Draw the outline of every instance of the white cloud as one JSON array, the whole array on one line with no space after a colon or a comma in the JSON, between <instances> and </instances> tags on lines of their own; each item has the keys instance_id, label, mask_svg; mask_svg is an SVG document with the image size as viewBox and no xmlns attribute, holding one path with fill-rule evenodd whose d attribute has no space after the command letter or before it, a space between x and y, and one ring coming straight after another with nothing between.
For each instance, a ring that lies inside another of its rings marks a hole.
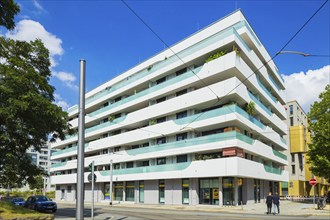
<instances>
[{"instance_id":1,"label":"white cloud","mask_svg":"<svg viewBox=\"0 0 330 220\"><path fill-rule=\"evenodd\" d=\"M287 101L296 100L301 105L305 112L309 112L310 106L313 102L318 100L319 94L324 91L325 87L330 81L330 64L322 68L314 70L308 70L305 74L304 72L294 73L290 75L282 75L285 81Z\"/></svg>"},{"instance_id":2,"label":"white cloud","mask_svg":"<svg viewBox=\"0 0 330 220\"><path fill-rule=\"evenodd\" d=\"M32 20L25 19L20 21L16 24L16 28L12 31L8 31L6 34L6 38L10 38L15 40L32 41L36 39L41 39L45 46L49 51L50 53L51 67L55 67L57 64L55 57L63 55L64 51L62 47L62 40L46 30L40 23Z\"/></svg>"},{"instance_id":3,"label":"white cloud","mask_svg":"<svg viewBox=\"0 0 330 220\"><path fill-rule=\"evenodd\" d=\"M54 103L59 106L63 108L62 109L66 111L69 107L69 105L60 95L55 93L54 95L55 99L55 102Z\"/></svg>"},{"instance_id":4,"label":"white cloud","mask_svg":"<svg viewBox=\"0 0 330 220\"><path fill-rule=\"evenodd\" d=\"M75 84L74 84L76 80L76 77L71 73L60 71L62 72L52 72L52 75L58 79L62 82L68 87L77 91L78 90L78 86Z\"/></svg>"}]
</instances>

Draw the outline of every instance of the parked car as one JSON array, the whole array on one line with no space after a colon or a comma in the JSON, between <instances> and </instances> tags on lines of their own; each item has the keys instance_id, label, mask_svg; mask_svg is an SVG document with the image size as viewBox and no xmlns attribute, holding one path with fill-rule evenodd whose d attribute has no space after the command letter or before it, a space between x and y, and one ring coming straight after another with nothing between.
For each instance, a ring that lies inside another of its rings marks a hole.
<instances>
[{"instance_id":1,"label":"parked car","mask_svg":"<svg viewBox=\"0 0 330 220\"><path fill-rule=\"evenodd\" d=\"M45 196L30 196L26 201L24 207L32 209L38 211L49 211L56 212L57 210L57 206L56 202L52 201L52 200Z\"/></svg>"},{"instance_id":2,"label":"parked car","mask_svg":"<svg viewBox=\"0 0 330 220\"><path fill-rule=\"evenodd\" d=\"M14 197L16 198L12 198L11 201L12 204L20 206L24 206L25 202L24 198L18 197Z\"/></svg>"}]
</instances>

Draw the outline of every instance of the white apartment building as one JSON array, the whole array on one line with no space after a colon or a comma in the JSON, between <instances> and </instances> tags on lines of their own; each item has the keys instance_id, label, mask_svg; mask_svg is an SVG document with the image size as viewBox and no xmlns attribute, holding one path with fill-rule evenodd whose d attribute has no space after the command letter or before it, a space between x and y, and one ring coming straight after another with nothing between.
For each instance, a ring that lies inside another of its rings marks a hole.
<instances>
[{"instance_id":1,"label":"white apartment building","mask_svg":"<svg viewBox=\"0 0 330 220\"><path fill-rule=\"evenodd\" d=\"M278 191L280 181L288 181L288 174L284 168L287 164L287 157L280 152L288 149L283 136L287 131L286 119L284 83L273 61L263 66L271 58L240 10L238 10L192 35L141 63L86 94L85 139L85 201L91 200L91 185L87 180L89 164L94 160L97 179L95 186L95 201L101 202L109 200L110 160L113 160L113 202L156 204L183 204L236 205L262 201L269 191ZM52 148L58 150L51 158L62 162L51 166L52 183L56 185L56 198L74 202L76 195L77 148L78 134L52 144ZM69 109L70 122L75 129L78 125L78 107L74 106ZM255 114L248 114L246 109L247 103L255 103ZM215 54L214 59L206 59Z\"/></svg>"}]
</instances>

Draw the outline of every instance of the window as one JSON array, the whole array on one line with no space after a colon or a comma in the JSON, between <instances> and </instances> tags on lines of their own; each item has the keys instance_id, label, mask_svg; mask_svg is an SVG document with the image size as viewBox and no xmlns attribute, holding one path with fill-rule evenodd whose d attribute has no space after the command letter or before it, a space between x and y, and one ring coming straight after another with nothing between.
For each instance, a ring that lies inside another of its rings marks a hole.
<instances>
[{"instance_id":1,"label":"window","mask_svg":"<svg viewBox=\"0 0 330 220\"><path fill-rule=\"evenodd\" d=\"M67 193L71 193L72 187L73 186L69 185L68 184Z\"/></svg>"},{"instance_id":2,"label":"window","mask_svg":"<svg viewBox=\"0 0 330 220\"><path fill-rule=\"evenodd\" d=\"M295 175L295 165L291 165L292 169L292 175Z\"/></svg>"},{"instance_id":3,"label":"window","mask_svg":"<svg viewBox=\"0 0 330 220\"><path fill-rule=\"evenodd\" d=\"M113 165L113 169L116 170L120 169L120 164L118 163L114 164Z\"/></svg>"},{"instance_id":4,"label":"window","mask_svg":"<svg viewBox=\"0 0 330 220\"><path fill-rule=\"evenodd\" d=\"M139 201L140 203L144 203L144 181L139 181Z\"/></svg>"},{"instance_id":5,"label":"window","mask_svg":"<svg viewBox=\"0 0 330 220\"><path fill-rule=\"evenodd\" d=\"M105 107L109 105L109 102L107 102L103 104L103 107Z\"/></svg>"},{"instance_id":6,"label":"window","mask_svg":"<svg viewBox=\"0 0 330 220\"><path fill-rule=\"evenodd\" d=\"M176 114L176 119L178 119L182 118L187 117L187 111L182 111L184 112L180 112Z\"/></svg>"},{"instance_id":7,"label":"window","mask_svg":"<svg viewBox=\"0 0 330 220\"><path fill-rule=\"evenodd\" d=\"M188 158L187 160L187 155L186 154L184 155L178 155L177 158L177 163L180 163L187 162Z\"/></svg>"},{"instance_id":8,"label":"window","mask_svg":"<svg viewBox=\"0 0 330 220\"><path fill-rule=\"evenodd\" d=\"M183 73L187 72L187 68L182 68L184 69L181 69L177 71L176 72L176 76L182 75Z\"/></svg>"},{"instance_id":9,"label":"window","mask_svg":"<svg viewBox=\"0 0 330 220\"><path fill-rule=\"evenodd\" d=\"M164 78L161 78L157 80L156 79L156 83L157 85L162 83L166 81L166 77L162 77Z\"/></svg>"},{"instance_id":10,"label":"window","mask_svg":"<svg viewBox=\"0 0 330 220\"><path fill-rule=\"evenodd\" d=\"M189 179L183 179L182 182L182 204L189 204Z\"/></svg>"},{"instance_id":11,"label":"window","mask_svg":"<svg viewBox=\"0 0 330 220\"><path fill-rule=\"evenodd\" d=\"M290 105L289 107L290 115L294 114L293 113L293 105Z\"/></svg>"},{"instance_id":12,"label":"window","mask_svg":"<svg viewBox=\"0 0 330 220\"><path fill-rule=\"evenodd\" d=\"M291 162L294 163L295 161L295 154L292 153L291 156Z\"/></svg>"},{"instance_id":13,"label":"window","mask_svg":"<svg viewBox=\"0 0 330 220\"><path fill-rule=\"evenodd\" d=\"M120 151L121 147L119 146L114 148L114 152L116 152Z\"/></svg>"},{"instance_id":14,"label":"window","mask_svg":"<svg viewBox=\"0 0 330 220\"><path fill-rule=\"evenodd\" d=\"M134 164L133 166L133 162L126 162L126 168L133 168Z\"/></svg>"},{"instance_id":15,"label":"window","mask_svg":"<svg viewBox=\"0 0 330 220\"><path fill-rule=\"evenodd\" d=\"M132 149L136 149L139 148L139 145L134 145L133 144Z\"/></svg>"},{"instance_id":16,"label":"window","mask_svg":"<svg viewBox=\"0 0 330 220\"><path fill-rule=\"evenodd\" d=\"M132 180L132 182L126 182L125 192L126 200L127 201L134 201L134 194L135 184Z\"/></svg>"},{"instance_id":17,"label":"window","mask_svg":"<svg viewBox=\"0 0 330 220\"><path fill-rule=\"evenodd\" d=\"M303 157L302 153L298 153L298 156L299 168L302 172L303 169Z\"/></svg>"},{"instance_id":18,"label":"window","mask_svg":"<svg viewBox=\"0 0 330 220\"><path fill-rule=\"evenodd\" d=\"M166 117L161 117L163 118L158 118L157 120L157 124L160 123L161 123L166 121Z\"/></svg>"},{"instance_id":19,"label":"window","mask_svg":"<svg viewBox=\"0 0 330 220\"><path fill-rule=\"evenodd\" d=\"M142 161L142 166L149 166L149 161Z\"/></svg>"},{"instance_id":20,"label":"window","mask_svg":"<svg viewBox=\"0 0 330 220\"><path fill-rule=\"evenodd\" d=\"M187 93L187 89L183 89L185 90L178 91L176 94L177 97Z\"/></svg>"},{"instance_id":21,"label":"window","mask_svg":"<svg viewBox=\"0 0 330 220\"><path fill-rule=\"evenodd\" d=\"M163 180L159 180L159 203L164 204L165 202L165 181Z\"/></svg>"},{"instance_id":22,"label":"window","mask_svg":"<svg viewBox=\"0 0 330 220\"><path fill-rule=\"evenodd\" d=\"M105 149L101 152L104 154L108 154L108 149Z\"/></svg>"},{"instance_id":23,"label":"window","mask_svg":"<svg viewBox=\"0 0 330 220\"><path fill-rule=\"evenodd\" d=\"M294 126L292 125L294 124L293 117L290 117L290 126Z\"/></svg>"},{"instance_id":24,"label":"window","mask_svg":"<svg viewBox=\"0 0 330 220\"><path fill-rule=\"evenodd\" d=\"M157 158L157 165L161 165L166 164L166 158L164 157L162 158Z\"/></svg>"},{"instance_id":25,"label":"window","mask_svg":"<svg viewBox=\"0 0 330 220\"><path fill-rule=\"evenodd\" d=\"M187 133L183 133L181 134L177 134L176 136L176 140L179 141L187 139Z\"/></svg>"},{"instance_id":26,"label":"window","mask_svg":"<svg viewBox=\"0 0 330 220\"><path fill-rule=\"evenodd\" d=\"M143 143L142 146L143 147L148 147L149 146L149 142L145 142L147 143Z\"/></svg>"},{"instance_id":27,"label":"window","mask_svg":"<svg viewBox=\"0 0 330 220\"><path fill-rule=\"evenodd\" d=\"M166 143L166 137L160 137L162 138L158 138L156 142L158 143L156 144L162 144Z\"/></svg>"},{"instance_id":28,"label":"window","mask_svg":"<svg viewBox=\"0 0 330 220\"><path fill-rule=\"evenodd\" d=\"M158 99L157 98L156 103L160 103L166 101L166 97L163 97Z\"/></svg>"},{"instance_id":29,"label":"window","mask_svg":"<svg viewBox=\"0 0 330 220\"><path fill-rule=\"evenodd\" d=\"M114 102L117 102L121 100L121 97L118 97L114 99Z\"/></svg>"}]
</instances>

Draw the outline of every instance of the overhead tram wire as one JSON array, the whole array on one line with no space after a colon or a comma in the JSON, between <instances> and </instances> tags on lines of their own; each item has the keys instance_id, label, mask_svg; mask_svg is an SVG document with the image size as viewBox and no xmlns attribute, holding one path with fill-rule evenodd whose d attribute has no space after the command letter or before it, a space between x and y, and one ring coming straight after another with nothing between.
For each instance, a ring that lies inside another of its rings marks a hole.
<instances>
[{"instance_id":1,"label":"overhead tram wire","mask_svg":"<svg viewBox=\"0 0 330 220\"><path fill-rule=\"evenodd\" d=\"M313 14L302 26L284 45L278 52L260 67L256 70L254 71L247 77L231 90L225 95L221 98L190 68L187 65L169 46L145 21L123 0L121 0L126 7L147 27L170 51L185 65L188 69L192 71L205 86L212 91L212 93L217 97L217 101L210 107L214 107L222 101L223 97L225 97L241 85L262 68L277 57L281 51L283 51L291 42L305 27L315 16L325 5L329 0L326 0ZM190 122L186 125L182 127L179 131L181 131L186 128L192 123L202 116L205 112L203 112L200 114Z\"/></svg>"},{"instance_id":2,"label":"overhead tram wire","mask_svg":"<svg viewBox=\"0 0 330 220\"><path fill-rule=\"evenodd\" d=\"M187 69L193 73L204 85L206 87L216 96L218 100L220 99L218 95L212 89L197 75L193 69L186 64L183 60L168 44L152 29L137 13L123 0L121 0L126 7L144 24L164 45L173 53L173 55L177 57L184 65Z\"/></svg>"}]
</instances>

